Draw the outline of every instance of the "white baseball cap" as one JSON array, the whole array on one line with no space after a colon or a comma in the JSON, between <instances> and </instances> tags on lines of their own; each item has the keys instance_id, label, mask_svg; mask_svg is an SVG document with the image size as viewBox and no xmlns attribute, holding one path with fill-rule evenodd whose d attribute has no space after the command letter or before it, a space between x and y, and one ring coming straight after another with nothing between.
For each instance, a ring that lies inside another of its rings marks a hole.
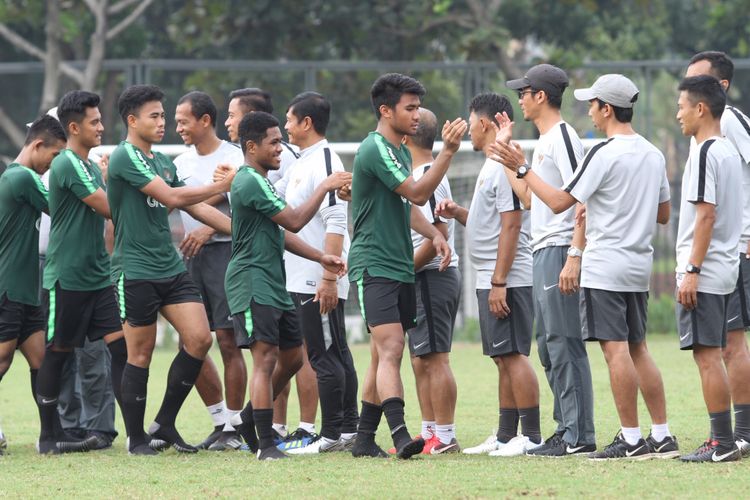
<instances>
[{"instance_id":1,"label":"white baseball cap","mask_svg":"<svg viewBox=\"0 0 750 500\"><path fill-rule=\"evenodd\" d=\"M582 101L589 101L593 99L599 99L604 102L613 106L621 108L632 108L638 97L639 91L635 84L628 78L620 74L606 74L599 77L590 88L578 89L574 90L574 95L577 100Z\"/></svg>"}]
</instances>

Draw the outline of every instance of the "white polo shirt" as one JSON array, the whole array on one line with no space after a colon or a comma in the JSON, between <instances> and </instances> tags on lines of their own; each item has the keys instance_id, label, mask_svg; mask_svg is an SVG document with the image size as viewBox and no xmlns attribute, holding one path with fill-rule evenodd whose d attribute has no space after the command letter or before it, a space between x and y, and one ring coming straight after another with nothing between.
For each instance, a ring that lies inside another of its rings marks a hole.
<instances>
[{"instance_id":1,"label":"white polo shirt","mask_svg":"<svg viewBox=\"0 0 750 500\"><path fill-rule=\"evenodd\" d=\"M522 210L521 203L513 191L504 171L505 167L501 164L487 158L477 178L475 189L466 224L466 237L468 241L471 261L476 270L476 289L490 289L497 256L499 236L503 230L500 215L504 212ZM507 288L532 286L532 252L530 242L530 224L528 211L522 211L522 225L515 257L507 276Z\"/></svg>"},{"instance_id":2,"label":"white polo shirt","mask_svg":"<svg viewBox=\"0 0 750 500\"><path fill-rule=\"evenodd\" d=\"M664 157L658 149L640 135L616 135L593 147L564 189L578 201L586 204L586 243L581 266L581 287L623 292L648 292L653 256L652 238L655 230L658 205L670 199L670 187L667 177Z\"/></svg>"},{"instance_id":3,"label":"white polo shirt","mask_svg":"<svg viewBox=\"0 0 750 500\"><path fill-rule=\"evenodd\" d=\"M740 240L740 251L745 252L748 246L750 239L750 118L735 107L731 106L726 106L721 119L721 129L722 133L734 146L740 155L743 161L742 176L743 200L742 221L742 230Z\"/></svg>"},{"instance_id":4,"label":"white polo shirt","mask_svg":"<svg viewBox=\"0 0 750 500\"><path fill-rule=\"evenodd\" d=\"M564 121L560 121L544 134L540 136L534 149L531 165L531 169L548 184L557 188L562 188L565 181L571 177L584 155L584 148L574 129ZM531 244L534 251L552 245L570 245L573 238L575 206L557 215L532 192L531 215Z\"/></svg>"},{"instance_id":5,"label":"white polo shirt","mask_svg":"<svg viewBox=\"0 0 750 500\"><path fill-rule=\"evenodd\" d=\"M190 146L189 150L176 157L173 161L177 169L178 177L188 186L203 186L213 183L213 174L217 166L221 164L227 164L238 168L244 164L244 156L240 148L233 144L222 140L220 146L214 151L206 155L199 154L195 146ZM184 229L186 234L204 225L195 219L186 212L181 210L180 214ZM226 215L231 217L230 205L225 192L224 200L214 207ZM231 236L216 232L206 244L218 242L231 242Z\"/></svg>"},{"instance_id":6,"label":"white polo shirt","mask_svg":"<svg viewBox=\"0 0 750 500\"><path fill-rule=\"evenodd\" d=\"M725 295L731 293L735 288L739 270L738 253L741 230L739 215L742 210L742 159L729 141L722 137L712 137L699 144L692 146L685 168L682 181L682 192L676 249L678 285L688 264L693 243L696 214L695 203L704 202L715 205L715 220L709 246L698 281L698 291L712 294Z\"/></svg>"},{"instance_id":7,"label":"white polo shirt","mask_svg":"<svg viewBox=\"0 0 750 500\"><path fill-rule=\"evenodd\" d=\"M311 197L317 186L327 178L331 173L345 170L340 158L329 146L328 141L324 139L300 152L300 157L289 169L278 191L291 206L298 207ZM345 236L341 258L347 260L350 243L347 222L347 203L332 192L327 194L315 216L296 234L309 245L324 252L325 234L331 233ZM315 294L323 275L323 269L320 264L295 255L287 251L284 255L286 274L286 287L289 292L308 294ZM348 277L338 278L338 295L340 299L347 299L349 288Z\"/></svg>"},{"instance_id":8,"label":"white polo shirt","mask_svg":"<svg viewBox=\"0 0 750 500\"><path fill-rule=\"evenodd\" d=\"M282 142L282 152L280 158L280 168L277 170L269 170L267 176L270 182L276 187L276 184L283 179L291 167L296 161L300 154L299 149L295 146L285 142Z\"/></svg>"},{"instance_id":9,"label":"white polo shirt","mask_svg":"<svg viewBox=\"0 0 750 500\"><path fill-rule=\"evenodd\" d=\"M427 203L422 206L414 205L424 216L429 222L433 223L442 222L447 224L447 230L448 236L447 240L452 252L449 267L458 267L458 255L455 250L454 239L454 231L455 221L452 219L446 219L435 216L435 208L443 199L452 199L452 195L449 181L447 175L444 176ZM420 166L413 169L412 174L415 181L419 180L431 166L431 162ZM422 235L412 229L411 231L412 241L415 252L423 243L425 239ZM441 260L441 256L437 256L421 268L417 270L417 272L430 269L439 269Z\"/></svg>"}]
</instances>

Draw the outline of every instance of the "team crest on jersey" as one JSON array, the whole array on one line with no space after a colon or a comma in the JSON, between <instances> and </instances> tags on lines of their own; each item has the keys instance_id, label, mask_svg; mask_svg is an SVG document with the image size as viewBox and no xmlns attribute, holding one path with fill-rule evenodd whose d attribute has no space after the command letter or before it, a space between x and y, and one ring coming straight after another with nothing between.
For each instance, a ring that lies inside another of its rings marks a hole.
<instances>
[{"instance_id":1,"label":"team crest on jersey","mask_svg":"<svg viewBox=\"0 0 750 500\"><path fill-rule=\"evenodd\" d=\"M172 180L172 174L170 170L166 169L163 172L163 177L166 182L171 182Z\"/></svg>"},{"instance_id":2,"label":"team crest on jersey","mask_svg":"<svg viewBox=\"0 0 750 500\"><path fill-rule=\"evenodd\" d=\"M537 163L539 164L543 161L544 157L544 155L540 153L540 154L537 155Z\"/></svg>"}]
</instances>

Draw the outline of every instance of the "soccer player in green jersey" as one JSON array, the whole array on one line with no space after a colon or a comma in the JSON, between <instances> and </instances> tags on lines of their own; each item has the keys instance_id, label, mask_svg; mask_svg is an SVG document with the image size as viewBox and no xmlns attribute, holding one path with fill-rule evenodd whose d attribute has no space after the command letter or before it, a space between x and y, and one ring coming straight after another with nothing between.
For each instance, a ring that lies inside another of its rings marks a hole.
<instances>
[{"instance_id":1,"label":"soccer player in green jersey","mask_svg":"<svg viewBox=\"0 0 750 500\"><path fill-rule=\"evenodd\" d=\"M241 424L235 425L260 460L287 458L286 454L274 446L272 424L274 399L301 366L303 339L293 301L287 291L283 255L284 249L309 260L319 262L325 269L342 276L346 268L340 257L323 253L292 233L299 231L313 218L327 194L351 182L351 173L335 172L320 183L311 196L297 208L287 204L276 192L268 177L268 172L279 169L282 137L278 120L268 113L257 111L245 115L239 125L239 135L246 162L238 171L231 188L233 211L232 226L233 250L224 281L238 346L251 349L253 360L253 372L251 386L251 401L240 414Z\"/></svg>"},{"instance_id":2,"label":"soccer player in green jersey","mask_svg":"<svg viewBox=\"0 0 750 500\"><path fill-rule=\"evenodd\" d=\"M109 161L107 194L115 227L115 245L112 261L112 275L116 283L128 352L127 363L123 371L121 392L122 410L128 437L128 451L132 454L154 454L143 428L149 367L155 343L157 313L161 313L176 329L183 345L170 367L164 399L154 422L149 429L151 437L168 442L180 452L197 452L196 448L185 443L175 428L175 420L180 408L195 382L212 341L207 318L200 294L172 243L167 211L173 208L182 208L198 220L224 233L231 232L230 219L211 206L199 202L228 190L234 174L233 168L222 181L206 186L185 186L176 173L176 167L168 157L152 150L152 145L162 140L165 128L165 115L162 101L164 94L159 88L151 85L136 85L128 88L121 94L118 104L120 114L127 127L127 138L113 152Z\"/></svg>"},{"instance_id":3,"label":"soccer player in green jersey","mask_svg":"<svg viewBox=\"0 0 750 500\"><path fill-rule=\"evenodd\" d=\"M45 115L32 123L27 134L24 146L17 157L0 177L0 381L9 368L16 349L21 351L30 366L32 394L36 400L36 385L37 373L44 355L44 339L43 334L45 319L39 300L39 251L39 225L42 211L48 211L47 191L40 178L49 168L51 162L65 146L66 139L64 130L55 118ZM67 445L63 444L62 448L67 449Z\"/></svg>"},{"instance_id":4,"label":"soccer player in green jersey","mask_svg":"<svg viewBox=\"0 0 750 500\"><path fill-rule=\"evenodd\" d=\"M88 160L90 149L101 144L103 127L99 108L100 96L90 92L77 90L65 94L58 105L57 114L68 135L68 147L52 161L49 182L49 209L51 220L50 238L44 274L44 296L49 305L46 354L38 374L37 397L41 415L40 454L54 449L54 438L59 417L57 410L63 367L75 347L82 347L87 336L91 341L103 338L111 353L112 381L115 396L119 404L121 375L126 361L126 350L116 297L110 279L110 260L104 244L104 220L111 217L100 169L96 164Z\"/></svg>"},{"instance_id":5,"label":"soccer player in green jersey","mask_svg":"<svg viewBox=\"0 0 750 500\"><path fill-rule=\"evenodd\" d=\"M377 128L362 143L355 157L352 188L354 231L349 258L351 280L358 284L361 311L371 333L371 363L364 380L362 408L357 438L352 452L353 456L383 456L384 452L375 443L374 438L381 416L385 413L398 457L407 458L422 451L425 442L421 436L412 440L404 423L403 387L400 375L400 365L405 343L404 332L416 325L416 308L414 258L410 227L432 241L437 253L442 256L441 271L450 264L451 250L442 233L410 204L425 205L446 173L451 159L467 129L466 121L460 118L444 124L442 131L444 147L429 170L416 182L411 174L411 154L402 143L404 136L415 134L418 128L421 97L427 92L417 80L400 74L385 74L377 79L371 88L371 99L378 122Z\"/></svg>"}]
</instances>

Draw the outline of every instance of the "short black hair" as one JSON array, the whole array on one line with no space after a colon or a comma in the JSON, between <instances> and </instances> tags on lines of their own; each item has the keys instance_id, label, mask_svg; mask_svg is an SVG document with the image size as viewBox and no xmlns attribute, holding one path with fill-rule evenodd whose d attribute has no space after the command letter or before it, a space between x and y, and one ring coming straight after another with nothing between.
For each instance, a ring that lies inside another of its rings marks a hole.
<instances>
[{"instance_id":1,"label":"short black hair","mask_svg":"<svg viewBox=\"0 0 750 500\"><path fill-rule=\"evenodd\" d=\"M200 119L203 115L208 115L210 119L210 124L215 127L217 114L217 108L212 98L207 93L200 91L192 91L180 98L177 104L189 103L191 107L191 113L196 119Z\"/></svg>"},{"instance_id":2,"label":"short black hair","mask_svg":"<svg viewBox=\"0 0 750 500\"><path fill-rule=\"evenodd\" d=\"M243 153L246 153L246 144L249 140L259 145L267 135L268 128L279 127L279 122L272 114L261 111L253 111L243 116L238 128L240 143Z\"/></svg>"},{"instance_id":3,"label":"short black hair","mask_svg":"<svg viewBox=\"0 0 750 500\"><path fill-rule=\"evenodd\" d=\"M426 108L420 108L420 118L418 127L415 134L409 137L410 143L421 149L432 151L437 133L437 120L435 114L430 110Z\"/></svg>"},{"instance_id":4,"label":"short black hair","mask_svg":"<svg viewBox=\"0 0 750 500\"><path fill-rule=\"evenodd\" d=\"M701 102L705 103L708 107L713 117L717 119L720 118L726 105L726 94L723 88L719 82L715 77L707 75L700 75L683 79L677 90L687 92L690 101L694 104Z\"/></svg>"},{"instance_id":5,"label":"short black hair","mask_svg":"<svg viewBox=\"0 0 750 500\"><path fill-rule=\"evenodd\" d=\"M705 60L709 62L714 76L721 80L727 80L730 84L733 77L734 69L734 65L732 61L724 52L718 51L704 51L694 55L690 60L689 65Z\"/></svg>"},{"instance_id":6,"label":"short black hair","mask_svg":"<svg viewBox=\"0 0 750 500\"><path fill-rule=\"evenodd\" d=\"M383 104L392 109L397 105L403 94L414 94L421 98L426 94L426 90L422 84L417 80L411 77L397 73L390 73L379 76L370 88L371 100L377 120L382 116L379 109Z\"/></svg>"},{"instance_id":7,"label":"short black hair","mask_svg":"<svg viewBox=\"0 0 750 500\"><path fill-rule=\"evenodd\" d=\"M45 114L34 121L28 129L24 144L29 146L34 140L42 139L44 146L51 146L59 141L67 142L66 133L58 119Z\"/></svg>"},{"instance_id":8,"label":"short black hair","mask_svg":"<svg viewBox=\"0 0 750 500\"><path fill-rule=\"evenodd\" d=\"M124 90L118 100L118 108L121 118L127 127L127 116L137 114L142 106L149 102L157 101L161 102L165 94L158 86L152 85L133 85Z\"/></svg>"},{"instance_id":9,"label":"short black hair","mask_svg":"<svg viewBox=\"0 0 750 500\"><path fill-rule=\"evenodd\" d=\"M59 102L57 109L57 116L64 129L67 130L68 126L71 122L80 123L84 118L88 108L95 108L99 106L100 98L98 94L82 90L74 90L65 94Z\"/></svg>"},{"instance_id":10,"label":"short black hair","mask_svg":"<svg viewBox=\"0 0 750 500\"><path fill-rule=\"evenodd\" d=\"M246 113L252 111L262 111L270 114L273 113L272 97L270 93L258 88L245 88L232 91L229 95L230 100L238 98L241 105L244 109Z\"/></svg>"},{"instance_id":11,"label":"short black hair","mask_svg":"<svg viewBox=\"0 0 750 500\"><path fill-rule=\"evenodd\" d=\"M299 121L307 117L311 118L314 130L321 136L325 135L330 118L330 114L331 106L329 101L322 95L316 92L308 91L299 94L293 98L289 105L288 109Z\"/></svg>"},{"instance_id":12,"label":"short black hair","mask_svg":"<svg viewBox=\"0 0 750 500\"><path fill-rule=\"evenodd\" d=\"M633 108L624 108L615 106L602 100L598 98L596 100L600 109L605 105L608 104L613 110L615 118L618 122L625 123L631 123L633 116Z\"/></svg>"},{"instance_id":13,"label":"short black hair","mask_svg":"<svg viewBox=\"0 0 750 500\"><path fill-rule=\"evenodd\" d=\"M534 92L544 91L547 98L547 102L549 106L555 109L560 109L562 104L562 93L558 94L551 94L545 90L541 90L532 88L531 90Z\"/></svg>"},{"instance_id":14,"label":"short black hair","mask_svg":"<svg viewBox=\"0 0 750 500\"><path fill-rule=\"evenodd\" d=\"M486 92L478 94L472 98L469 107L469 111L490 119L496 124L495 114L499 113L506 112L509 118L513 121L513 109L509 99L505 96L490 92Z\"/></svg>"}]
</instances>

